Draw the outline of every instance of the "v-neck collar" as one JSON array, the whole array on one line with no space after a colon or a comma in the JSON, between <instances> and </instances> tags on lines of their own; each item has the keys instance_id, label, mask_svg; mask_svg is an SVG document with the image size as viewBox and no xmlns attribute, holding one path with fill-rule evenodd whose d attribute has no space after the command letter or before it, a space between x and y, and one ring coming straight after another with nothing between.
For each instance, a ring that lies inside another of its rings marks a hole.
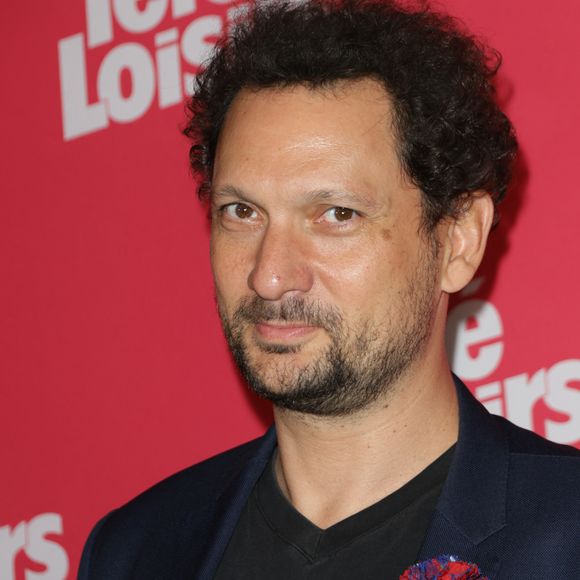
<instances>
[{"instance_id":1,"label":"v-neck collar","mask_svg":"<svg viewBox=\"0 0 580 580\"><path fill-rule=\"evenodd\" d=\"M273 458L257 484L255 497L260 511L270 527L286 542L295 546L312 561L326 557L378 528L387 525L393 517L406 510L425 495L434 490L439 494L449 470L455 446L454 445L416 476L393 493L372 505L326 529L319 528L296 510L284 495L277 482L273 467Z\"/></svg>"}]
</instances>

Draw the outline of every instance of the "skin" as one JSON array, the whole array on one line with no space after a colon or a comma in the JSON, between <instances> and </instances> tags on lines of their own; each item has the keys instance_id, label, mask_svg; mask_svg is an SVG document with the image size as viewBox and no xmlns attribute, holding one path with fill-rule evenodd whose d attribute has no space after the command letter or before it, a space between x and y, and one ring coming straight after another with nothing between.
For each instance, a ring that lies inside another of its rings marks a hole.
<instances>
[{"instance_id":1,"label":"skin","mask_svg":"<svg viewBox=\"0 0 580 580\"><path fill-rule=\"evenodd\" d=\"M422 230L421 192L405 177L396 154L396 144L391 125L391 104L383 87L372 79L337 83L331 88L314 90L301 86L240 92L230 107L219 140L213 173L211 254L218 304L222 317L231 318L242 300L256 296L277 305L294 296L336 308L353 331L368 326L386 340L404 324L403 314L410 288L430 255L435 274L429 290L432 302L431 330L419 354L402 375L377 400L357 412L342 417L323 417L274 408L279 445L275 468L280 487L296 509L320 528L328 527L385 497L414 477L456 441L458 429L457 401L444 347L444 332L448 295L466 286L481 261L493 215L493 206L488 194L476 193L458 219L442 221L433 233L441 249L433 256L432 241ZM251 362L274 389L291 389L293 379L328 348L329 336L324 328L275 320L245 325L243 339ZM262 346L293 346L282 355Z\"/></svg>"}]
</instances>

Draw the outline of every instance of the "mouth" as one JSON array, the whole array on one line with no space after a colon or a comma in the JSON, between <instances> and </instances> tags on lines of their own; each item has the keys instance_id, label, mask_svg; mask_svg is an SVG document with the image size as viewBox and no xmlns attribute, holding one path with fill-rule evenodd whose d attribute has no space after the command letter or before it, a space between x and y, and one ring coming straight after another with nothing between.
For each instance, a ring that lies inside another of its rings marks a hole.
<instances>
[{"instance_id":1,"label":"mouth","mask_svg":"<svg viewBox=\"0 0 580 580\"><path fill-rule=\"evenodd\" d=\"M290 342L297 341L308 336L317 331L320 327L313 326L298 322L260 322L255 325L255 331L260 339L270 342Z\"/></svg>"}]
</instances>

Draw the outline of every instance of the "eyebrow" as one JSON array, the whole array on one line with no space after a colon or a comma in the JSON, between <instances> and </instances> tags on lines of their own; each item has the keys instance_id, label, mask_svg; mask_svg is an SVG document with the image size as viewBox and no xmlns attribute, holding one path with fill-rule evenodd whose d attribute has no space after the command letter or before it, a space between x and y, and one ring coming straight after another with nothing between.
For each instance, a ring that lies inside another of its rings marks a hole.
<instances>
[{"instance_id":1,"label":"eyebrow","mask_svg":"<svg viewBox=\"0 0 580 580\"><path fill-rule=\"evenodd\" d=\"M243 190L232 185L226 185L217 190L212 188L210 192L210 199L212 200L216 198L225 197L234 197L242 199L245 201L249 201L248 197Z\"/></svg>"},{"instance_id":2,"label":"eyebrow","mask_svg":"<svg viewBox=\"0 0 580 580\"><path fill-rule=\"evenodd\" d=\"M339 204L346 206L354 205L359 207L363 207L369 210L376 210L378 206L377 202L363 195L346 190L321 189L319 190L314 190L306 194L305 199L307 203L315 203L326 202L338 205Z\"/></svg>"}]
</instances>

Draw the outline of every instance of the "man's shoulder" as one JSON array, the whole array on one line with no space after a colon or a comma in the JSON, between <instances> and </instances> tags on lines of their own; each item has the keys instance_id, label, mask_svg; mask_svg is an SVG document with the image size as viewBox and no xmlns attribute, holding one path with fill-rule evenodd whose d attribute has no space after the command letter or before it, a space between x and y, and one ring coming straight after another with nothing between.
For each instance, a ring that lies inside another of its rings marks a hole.
<instances>
[{"instance_id":1,"label":"man's shoulder","mask_svg":"<svg viewBox=\"0 0 580 580\"><path fill-rule=\"evenodd\" d=\"M112 511L96 525L86 543L79 573L81 579L106 577L112 579L128 577L130 570L143 570L141 578L178 578L183 576L178 568L188 562L202 558L210 529L220 511L220 504L231 489L236 489L240 479L247 475L256 459L260 460L253 470L263 469L264 456L270 454L275 439L271 430L266 435L219 454L178 472L148 489L121 507Z\"/></svg>"},{"instance_id":2,"label":"man's shoulder","mask_svg":"<svg viewBox=\"0 0 580 580\"><path fill-rule=\"evenodd\" d=\"M264 436L262 436L213 456L178 472L161 481L140 494L115 512L126 516L151 517L156 514L166 515L176 511L183 512L185 506L197 508L214 502L243 469L255 455L264 442Z\"/></svg>"},{"instance_id":3,"label":"man's shoulder","mask_svg":"<svg viewBox=\"0 0 580 580\"><path fill-rule=\"evenodd\" d=\"M507 435L509 451L512 456L533 456L545 458L542 461L549 461L551 457L555 462L564 457L572 458L574 464L580 461L580 450L571 446L553 442L527 429L517 426L501 416L491 416Z\"/></svg>"},{"instance_id":4,"label":"man's shoulder","mask_svg":"<svg viewBox=\"0 0 580 580\"><path fill-rule=\"evenodd\" d=\"M574 558L578 557L578 544L575 533L580 519L580 451L570 446L555 443L498 418L508 435L509 455L508 477L505 482L506 498L505 510L507 524L502 542L505 555L503 566L504 577L528 577L528 572L523 572L522 564L524 560L528 570L534 569L538 577L547 577L547 570L556 577L570 577L570 571L575 569L576 564Z\"/></svg>"},{"instance_id":5,"label":"man's shoulder","mask_svg":"<svg viewBox=\"0 0 580 580\"><path fill-rule=\"evenodd\" d=\"M552 442L532 432L517 426L502 418L494 418L500 423L507 434L510 455L508 488L511 506L519 506L523 510L529 509L532 505L550 507L547 515L553 518L556 514L571 515L570 509L580 517L580 450L570 446Z\"/></svg>"}]
</instances>

